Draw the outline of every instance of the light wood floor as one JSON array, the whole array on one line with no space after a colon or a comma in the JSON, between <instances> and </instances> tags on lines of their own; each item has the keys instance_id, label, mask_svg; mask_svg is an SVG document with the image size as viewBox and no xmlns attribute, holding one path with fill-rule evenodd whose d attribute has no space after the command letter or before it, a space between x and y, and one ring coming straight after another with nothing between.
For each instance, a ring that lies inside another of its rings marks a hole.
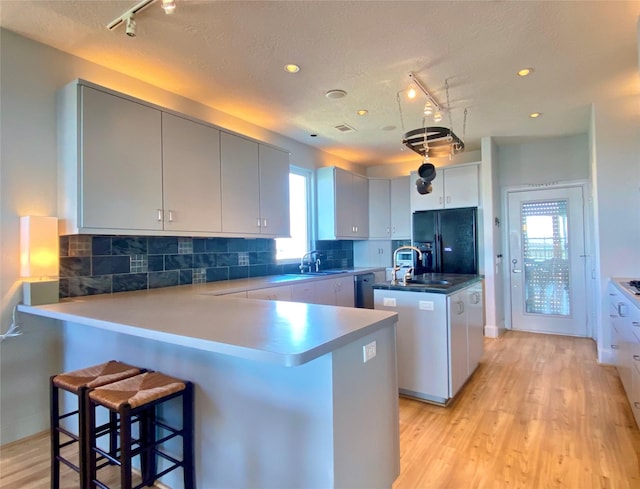
<instances>
[{"instance_id":1,"label":"light wood floor","mask_svg":"<svg viewBox=\"0 0 640 489\"><path fill-rule=\"evenodd\" d=\"M401 473L392 489L547 488L587 489L593 488L628 489L640 488L640 437L615 368L597 365L594 341L567 337L510 332L499 339L485 339L485 354L479 368L453 404L445 408L405 399L400 400ZM47 433L0 447L0 487L4 489L45 489L49 487L49 452ZM65 476L63 488L77 489L76 475L63 469Z\"/></svg>"}]
</instances>

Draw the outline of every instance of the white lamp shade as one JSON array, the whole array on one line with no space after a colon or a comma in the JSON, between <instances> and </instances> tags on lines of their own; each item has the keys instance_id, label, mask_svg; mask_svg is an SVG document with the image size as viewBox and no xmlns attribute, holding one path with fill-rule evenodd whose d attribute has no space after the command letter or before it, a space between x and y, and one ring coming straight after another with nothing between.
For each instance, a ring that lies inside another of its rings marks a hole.
<instances>
[{"instance_id":1,"label":"white lamp shade","mask_svg":"<svg viewBox=\"0 0 640 489\"><path fill-rule=\"evenodd\" d=\"M20 218L20 254L21 276L34 278L55 277L59 276L59 250L58 219L54 217L25 216Z\"/></svg>"}]
</instances>

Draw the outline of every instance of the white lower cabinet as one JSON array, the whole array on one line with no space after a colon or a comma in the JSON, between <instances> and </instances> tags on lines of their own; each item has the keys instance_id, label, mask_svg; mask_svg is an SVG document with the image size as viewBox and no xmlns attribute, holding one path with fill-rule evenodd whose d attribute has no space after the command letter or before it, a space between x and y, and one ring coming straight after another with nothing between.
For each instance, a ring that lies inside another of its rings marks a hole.
<instances>
[{"instance_id":1,"label":"white lower cabinet","mask_svg":"<svg viewBox=\"0 0 640 489\"><path fill-rule=\"evenodd\" d=\"M277 287L273 287L261 289L251 290L247 291L247 297L250 299L277 300L286 301L292 301L292 290L291 286L279 286Z\"/></svg>"},{"instance_id":2,"label":"white lower cabinet","mask_svg":"<svg viewBox=\"0 0 640 489\"><path fill-rule=\"evenodd\" d=\"M611 335L611 348L613 359L637 423L640 427L640 308L624 295L614 284L610 283L608 288Z\"/></svg>"},{"instance_id":3,"label":"white lower cabinet","mask_svg":"<svg viewBox=\"0 0 640 489\"><path fill-rule=\"evenodd\" d=\"M354 278L350 274L349 276L324 280L320 280L316 282L316 303L319 304L340 306L349 307L354 307Z\"/></svg>"},{"instance_id":4,"label":"white lower cabinet","mask_svg":"<svg viewBox=\"0 0 640 489\"><path fill-rule=\"evenodd\" d=\"M378 289L374 289L374 309L398 312L397 337L398 382L400 394L441 404L445 404L454 397L475 370L483 351L484 302L482 296L482 281L449 295L434 293Z\"/></svg>"}]
</instances>

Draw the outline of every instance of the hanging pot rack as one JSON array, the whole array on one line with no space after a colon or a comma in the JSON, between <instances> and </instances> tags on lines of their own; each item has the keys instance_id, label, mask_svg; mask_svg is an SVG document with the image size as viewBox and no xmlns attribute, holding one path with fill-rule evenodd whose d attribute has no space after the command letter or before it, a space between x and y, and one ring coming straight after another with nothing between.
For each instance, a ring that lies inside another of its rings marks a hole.
<instances>
[{"instance_id":1,"label":"hanging pot rack","mask_svg":"<svg viewBox=\"0 0 640 489\"><path fill-rule=\"evenodd\" d=\"M464 143L450 128L435 126L429 126L412 130L405 133L402 143L407 147L425 158L447 156L453 154L458 154L464 150Z\"/></svg>"}]
</instances>

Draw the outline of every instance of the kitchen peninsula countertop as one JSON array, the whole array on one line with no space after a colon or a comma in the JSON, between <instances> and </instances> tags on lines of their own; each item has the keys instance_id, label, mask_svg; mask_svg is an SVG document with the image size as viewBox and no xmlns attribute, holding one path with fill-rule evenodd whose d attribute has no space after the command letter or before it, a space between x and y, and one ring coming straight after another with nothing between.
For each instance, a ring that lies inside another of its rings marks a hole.
<instances>
[{"instance_id":1,"label":"kitchen peninsula countertop","mask_svg":"<svg viewBox=\"0 0 640 489\"><path fill-rule=\"evenodd\" d=\"M59 303L39 306L18 306L20 312L96 327L110 331L247 359L291 366L304 364L358 338L395 323L397 314L372 310L318 305L301 303L218 297L232 292L282 285L297 281L326 279L337 275L316 276L312 275L283 275L257 278L82 297L64 300ZM363 273L356 268L346 272L352 274Z\"/></svg>"},{"instance_id":2,"label":"kitchen peninsula countertop","mask_svg":"<svg viewBox=\"0 0 640 489\"><path fill-rule=\"evenodd\" d=\"M640 295L636 295L628 286L629 280L637 280L639 279L627 278L623 278L615 277L610 279L612 282L621 293L640 309Z\"/></svg>"},{"instance_id":3,"label":"kitchen peninsula countertop","mask_svg":"<svg viewBox=\"0 0 640 489\"><path fill-rule=\"evenodd\" d=\"M412 280L407 281L407 285L403 285L400 276L397 284L393 284L389 281L376 283L372 286L375 289L397 290L411 292L424 292L444 294L451 294L483 279L484 275L462 274L446 274L428 273L414 276Z\"/></svg>"}]
</instances>

